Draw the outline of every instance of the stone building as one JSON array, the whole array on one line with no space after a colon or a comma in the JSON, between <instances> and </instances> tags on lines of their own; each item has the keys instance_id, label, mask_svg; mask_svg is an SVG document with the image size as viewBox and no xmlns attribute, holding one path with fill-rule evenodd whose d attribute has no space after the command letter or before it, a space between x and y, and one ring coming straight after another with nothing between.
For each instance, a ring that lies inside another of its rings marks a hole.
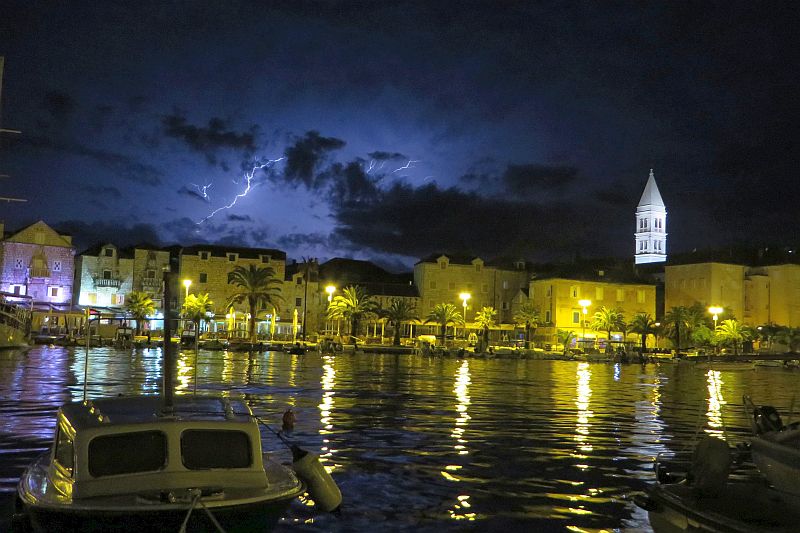
<instances>
[{"instance_id":1,"label":"stone building","mask_svg":"<svg viewBox=\"0 0 800 533\"><path fill-rule=\"evenodd\" d=\"M665 307L667 311L673 307L688 306L698 303L705 307L718 306L723 308L733 316L720 315L719 319L733 318L752 326L771 324L794 327L800 327L800 264L783 264L756 266L718 262L702 262L688 264L668 265L665 270Z\"/></svg>"},{"instance_id":2,"label":"stone building","mask_svg":"<svg viewBox=\"0 0 800 533\"><path fill-rule=\"evenodd\" d=\"M602 270L591 275L564 277L553 276L535 279L530 282L529 291L530 300L539 310L542 322L535 334L534 341L538 344L557 344L557 330L569 330L574 333L578 345L589 347L599 340L605 345L607 333L602 331L596 332L591 329L594 314L600 307L620 308L627 323L638 313L647 313L656 318L656 285L632 281L609 279ZM612 332L612 341L622 341L622 332Z\"/></svg>"},{"instance_id":3,"label":"stone building","mask_svg":"<svg viewBox=\"0 0 800 533\"><path fill-rule=\"evenodd\" d=\"M93 247L80 254L76 260L76 274L75 303L80 306L100 307L120 311L125 308L126 295L133 291L144 292L152 299L157 310L163 311L163 271L169 266L170 252L147 245L142 245L121 249L110 243Z\"/></svg>"},{"instance_id":4,"label":"stone building","mask_svg":"<svg viewBox=\"0 0 800 533\"><path fill-rule=\"evenodd\" d=\"M75 249L70 235L61 235L41 220L16 232L5 235L3 224L0 223L0 291L30 296L36 308L43 309L69 310L73 297L73 284Z\"/></svg>"},{"instance_id":5,"label":"stone building","mask_svg":"<svg viewBox=\"0 0 800 533\"><path fill-rule=\"evenodd\" d=\"M480 257L443 254L434 254L418 261L414 267L414 280L420 294L420 315L424 317L439 303L451 303L463 310L463 300L459 297L463 293L470 294L466 307L466 320L468 328L474 328L474 315L483 307L492 307L498 312L496 320L498 324L511 324L513 320L512 303L521 289L526 289L530 278L525 261L501 261L485 263Z\"/></svg>"},{"instance_id":6,"label":"stone building","mask_svg":"<svg viewBox=\"0 0 800 533\"><path fill-rule=\"evenodd\" d=\"M91 248L78 255L76 259L75 277L76 281L75 290L75 296L76 304L82 306L102 307L112 310L123 310L125 301L125 296L133 290L133 273L134 259L131 253L119 250L115 245L109 243Z\"/></svg>"},{"instance_id":7,"label":"stone building","mask_svg":"<svg viewBox=\"0 0 800 533\"><path fill-rule=\"evenodd\" d=\"M238 290L235 286L228 283L228 275L237 265L246 268L252 266L273 268L274 278L280 282L275 286L281 289L285 274L286 252L273 249L251 248L202 244L180 248L175 248L179 266L179 284L177 307L181 306L187 294L198 293L208 293L214 307L216 327L222 329L246 330L248 308L245 303L233 305L233 314L227 304L231 296ZM267 316L257 316L260 322L267 321ZM184 279L192 282L187 289L183 283ZM285 301L278 308L283 308Z\"/></svg>"}]
</instances>

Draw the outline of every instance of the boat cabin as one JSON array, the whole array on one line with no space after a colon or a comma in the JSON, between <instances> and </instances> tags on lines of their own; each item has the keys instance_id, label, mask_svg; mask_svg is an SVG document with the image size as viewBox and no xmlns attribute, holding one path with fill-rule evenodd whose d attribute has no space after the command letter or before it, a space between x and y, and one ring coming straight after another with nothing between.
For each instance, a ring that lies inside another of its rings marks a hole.
<instances>
[{"instance_id":1,"label":"boat cabin","mask_svg":"<svg viewBox=\"0 0 800 533\"><path fill-rule=\"evenodd\" d=\"M221 398L176 397L173 414L162 415L163 399L156 395L79 402L65 405L58 412L56 433L51 453L48 476L62 499L69 500L134 493L145 495L152 492L156 498L165 491L184 488L267 488L267 480L262 459L260 430L249 408L243 402Z\"/></svg>"}]
</instances>

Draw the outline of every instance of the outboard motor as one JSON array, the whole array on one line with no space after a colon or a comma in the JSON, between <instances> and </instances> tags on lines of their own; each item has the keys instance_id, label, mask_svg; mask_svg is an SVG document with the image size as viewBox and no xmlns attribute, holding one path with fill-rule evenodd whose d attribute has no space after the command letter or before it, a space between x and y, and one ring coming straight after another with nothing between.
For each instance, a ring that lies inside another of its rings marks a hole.
<instances>
[{"instance_id":1,"label":"outboard motor","mask_svg":"<svg viewBox=\"0 0 800 533\"><path fill-rule=\"evenodd\" d=\"M756 407L753 411L754 422L758 435L772 431L780 431L784 427L780 416L776 409L772 406L764 405L765 406Z\"/></svg>"}]
</instances>

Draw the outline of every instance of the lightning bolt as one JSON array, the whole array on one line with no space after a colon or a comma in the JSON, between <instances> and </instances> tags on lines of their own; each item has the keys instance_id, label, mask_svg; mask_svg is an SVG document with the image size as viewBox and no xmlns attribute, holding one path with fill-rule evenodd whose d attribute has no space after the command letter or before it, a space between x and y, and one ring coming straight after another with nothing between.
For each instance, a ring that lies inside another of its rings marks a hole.
<instances>
[{"instance_id":1,"label":"lightning bolt","mask_svg":"<svg viewBox=\"0 0 800 533\"><path fill-rule=\"evenodd\" d=\"M213 183L210 183L202 186L195 184L191 184L192 186L196 188L199 194L205 199L209 201L210 201L210 196L209 196L207 191L213 186Z\"/></svg>"},{"instance_id":2,"label":"lightning bolt","mask_svg":"<svg viewBox=\"0 0 800 533\"><path fill-rule=\"evenodd\" d=\"M392 171L392 173L396 173L399 171L407 169L412 168L412 165L415 163L421 162L421 160L409 160L405 165L398 168Z\"/></svg>"},{"instance_id":3,"label":"lightning bolt","mask_svg":"<svg viewBox=\"0 0 800 533\"><path fill-rule=\"evenodd\" d=\"M246 181L246 185L244 191L236 195L230 203L222 206L214 210L208 215L195 224L199 225L211 218L220 211L227 209L231 209L237 202L241 198L245 197L250 191L252 187L252 181L256 171L263 169L282 161L286 157L279 157L281 158L268 160L266 162L255 165L250 171L245 173L244 177Z\"/></svg>"}]
</instances>

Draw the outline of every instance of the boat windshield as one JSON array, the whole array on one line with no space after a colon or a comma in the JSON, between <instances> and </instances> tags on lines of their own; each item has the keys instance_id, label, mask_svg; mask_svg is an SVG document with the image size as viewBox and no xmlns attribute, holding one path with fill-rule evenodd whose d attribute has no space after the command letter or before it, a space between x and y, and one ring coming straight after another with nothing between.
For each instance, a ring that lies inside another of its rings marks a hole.
<instances>
[{"instance_id":1,"label":"boat windshield","mask_svg":"<svg viewBox=\"0 0 800 533\"><path fill-rule=\"evenodd\" d=\"M222 430L185 430L181 436L181 449L183 465L188 469L196 470L218 468L246 468L252 465L252 451L248 434L242 431Z\"/></svg>"},{"instance_id":2,"label":"boat windshield","mask_svg":"<svg viewBox=\"0 0 800 533\"><path fill-rule=\"evenodd\" d=\"M93 439L89 444L88 457L89 472L93 477L97 477L159 470L165 467L167 456L167 440L165 434L159 431L145 431L120 434L100 436Z\"/></svg>"}]
</instances>

